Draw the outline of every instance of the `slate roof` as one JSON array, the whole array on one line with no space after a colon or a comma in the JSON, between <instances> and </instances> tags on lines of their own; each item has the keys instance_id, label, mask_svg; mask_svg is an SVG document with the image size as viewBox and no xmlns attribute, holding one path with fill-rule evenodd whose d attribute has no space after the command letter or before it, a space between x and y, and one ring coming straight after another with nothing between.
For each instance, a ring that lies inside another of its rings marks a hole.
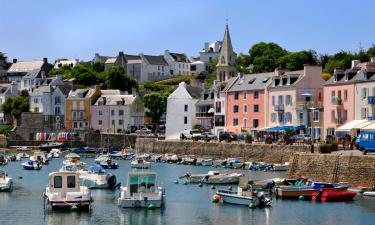
<instances>
[{"instance_id":1,"label":"slate roof","mask_svg":"<svg viewBox=\"0 0 375 225\"><path fill-rule=\"evenodd\" d=\"M375 71L370 71L360 70L358 71L349 69L344 72L340 72L335 74L328 80L323 84L326 85L335 85L352 84L358 82L366 82L375 81ZM335 75L337 78L337 80L335 80Z\"/></svg>"},{"instance_id":2,"label":"slate roof","mask_svg":"<svg viewBox=\"0 0 375 225\"><path fill-rule=\"evenodd\" d=\"M169 53L175 61L180 62L187 63L191 62L190 61L186 55L182 53Z\"/></svg>"},{"instance_id":3,"label":"slate roof","mask_svg":"<svg viewBox=\"0 0 375 225\"><path fill-rule=\"evenodd\" d=\"M24 77L25 78L35 78L39 77L41 69L35 69L33 70L32 70L28 72L27 73Z\"/></svg>"},{"instance_id":4,"label":"slate roof","mask_svg":"<svg viewBox=\"0 0 375 225\"><path fill-rule=\"evenodd\" d=\"M158 56L144 55L145 58L150 64L155 65L168 65L168 64L165 60L163 56Z\"/></svg>"},{"instance_id":5,"label":"slate roof","mask_svg":"<svg viewBox=\"0 0 375 225\"><path fill-rule=\"evenodd\" d=\"M43 94L44 93L48 92L52 92L52 90L53 90L51 86L47 85L44 85L40 86L32 91L30 94L30 96L39 96Z\"/></svg>"},{"instance_id":6,"label":"slate roof","mask_svg":"<svg viewBox=\"0 0 375 225\"><path fill-rule=\"evenodd\" d=\"M128 60L141 60L141 57L138 55L132 55L124 54L125 59Z\"/></svg>"},{"instance_id":7,"label":"slate roof","mask_svg":"<svg viewBox=\"0 0 375 225\"><path fill-rule=\"evenodd\" d=\"M29 72L36 69L41 69L44 63L44 62L40 60L41 61L20 61L12 64L10 68L9 67L8 72Z\"/></svg>"},{"instance_id":8,"label":"slate roof","mask_svg":"<svg viewBox=\"0 0 375 225\"><path fill-rule=\"evenodd\" d=\"M121 102L120 105L128 105L132 104L136 97L132 95L101 95L101 96L95 103L95 105L99 105L99 102L103 102L104 97L106 100L104 105L111 106L119 105L118 102ZM123 102L124 104L121 103Z\"/></svg>"},{"instance_id":9,"label":"slate roof","mask_svg":"<svg viewBox=\"0 0 375 225\"><path fill-rule=\"evenodd\" d=\"M58 88L66 97L68 96L71 89L71 86L66 84L62 85L60 85L56 86L56 90Z\"/></svg>"},{"instance_id":10,"label":"slate roof","mask_svg":"<svg viewBox=\"0 0 375 225\"><path fill-rule=\"evenodd\" d=\"M190 86L190 85L186 87L186 89L191 96L196 99L200 98L203 90L202 89L201 87L195 86Z\"/></svg>"},{"instance_id":11,"label":"slate roof","mask_svg":"<svg viewBox=\"0 0 375 225\"><path fill-rule=\"evenodd\" d=\"M269 84L272 79L273 75L274 77L274 72L270 72L268 73L248 74L242 76L244 77L237 79L233 85L228 89L228 92L238 91L253 90L258 90L263 89Z\"/></svg>"}]
</instances>

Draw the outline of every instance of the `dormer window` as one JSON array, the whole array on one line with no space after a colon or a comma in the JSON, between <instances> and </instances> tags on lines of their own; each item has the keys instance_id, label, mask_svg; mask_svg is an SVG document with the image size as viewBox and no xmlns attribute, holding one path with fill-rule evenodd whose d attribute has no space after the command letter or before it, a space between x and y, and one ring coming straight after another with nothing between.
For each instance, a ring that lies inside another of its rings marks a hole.
<instances>
[{"instance_id":1,"label":"dormer window","mask_svg":"<svg viewBox=\"0 0 375 225\"><path fill-rule=\"evenodd\" d=\"M269 80L269 78L265 78L265 80L264 78L262 82L265 83Z\"/></svg>"},{"instance_id":2,"label":"dormer window","mask_svg":"<svg viewBox=\"0 0 375 225\"><path fill-rule=\"evenodd\" d=\"M274 86L278 86L280 81L279 79L274 79Z\"/></svg>"},{"instance_id":3,"label":"dormer window","mask_svg":"<svg viewBox=\"0 0 375 225\"><path fill-rule=\"evenodd\" d=\"M247 83L249 84L253 84L256 79L254 78L252 79Z\"/></svg>"}]
</instances>

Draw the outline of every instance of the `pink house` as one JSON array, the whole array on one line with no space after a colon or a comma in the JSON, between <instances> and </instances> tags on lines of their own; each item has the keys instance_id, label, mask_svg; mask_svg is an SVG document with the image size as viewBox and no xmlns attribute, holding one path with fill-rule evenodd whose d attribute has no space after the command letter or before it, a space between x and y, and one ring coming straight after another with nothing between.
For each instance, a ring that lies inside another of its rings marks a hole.
<instances>
[{"instance_id":1,"label":"pink house","mask_svg":"<svg viewBox=\"0 0 375 225\"><path fill-rule=\"evenodd\" d=\"M262 73L260 74L239 75L234 83L227 89L226 104L226 130L231 132L240 133L241 131L248 132L264 127L265 123L266 110L265 109L267 98L265 94L265 87L270 84L273 73Z\"/></svg>"},{"instance_id":2,"label":"pink house","mask_svg":"<svg viewBox=\"0 0 375 225\"><path fill-rule=\"evenodd\" d=\"M355 119L355 95L356 97L355 89L356 71L349 70L345 71L338 69L336 69L333 76L329 80L325 82L324 87L324 103L323 101L324 109L324 137L328 135L335 136L335 129L340 126L346 123Z\"/></svg>"}]
</instances>

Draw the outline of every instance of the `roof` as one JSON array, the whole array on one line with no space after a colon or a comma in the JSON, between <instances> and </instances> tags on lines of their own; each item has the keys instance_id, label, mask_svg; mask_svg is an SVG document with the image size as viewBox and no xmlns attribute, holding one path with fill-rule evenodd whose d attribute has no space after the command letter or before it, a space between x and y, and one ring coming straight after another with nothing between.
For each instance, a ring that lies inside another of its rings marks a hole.
<instances>
[{"instance_id":1,"label":"roof","mask_svg":"<svg viewBox=\"0 0 375 225\"><path fill-rule=\"evenodd\" d=\"M189 63L190 61L187 56L183 53L170 53L172 52L169 53L175 61L180 62Z\"/></svg>"},{"instance_id":2,"label":"roof","mask_svg":"<svg viewBox=\"0 0 375 225\"><path fill-rule=\"evenodd\" d=\"M33 70L32 70L28 72L27 73L24 77L25 78L37 78L40 74L41 69L35 69Z\"/></svg>"},{"instance_id":3,"label":"roof","mask_svg":"<svg viewBox=\"0 0 375 225\"><path fill-rule=\"evenodd\" d=\"M110 57L112 58L108 58L105 62L107 64L114 64L116 62L117 58L118 57Z\"/></svg>"},{"instance_id":4,"label":"roof","mask_svg":"<svg viewBox=\"0 0 375 225\"><path fill-rule=\"evenodd\" d=\"M225 86L223 90L221 91L225 92L228 91L228 90L234 83L238 78L239 77L232 77L225 82L226 83L222 83L220 84L225 84Z\"/></svg>"},{"instance_id":5,"label":"roof","mask_svg":"<svg viewBox=\"0 0 375 225\"><path fill-rule=\"evenodd\" d=\"M43 94L43 93L50 92L53 90L51 86L47 85L43 85L33 90L30 94L30 96L39 96Z\"/></svg>"},{"instance_id":6,"label":"roof","mask_svg":"<svg viewBox=\"0 0 375 225\"><path fill-rule=\"evenodd\" d=\"M105 98L105 103L101 105L104 105L110 106L119 105L128 105L133 103L136 98L136 96L130 95L101 95L101 96L95 103L95 105L100 105L99 103L102 102L102 104Z\"/></svg>"},{"instance_id":7,"label":"roof","mask_svg":"<svg viewBox=\"0 0 375 225\"><path fill-rule=\"evenodd\" d=\"M130 55L124 54L125 59L128 60L141 60L141 57L138 55Z\"/></svg>"},{"instance_id":8,"label":"roof","mask_svg":"<svg viewBox=\"0 0 375 225\"><path fill-rule=\"evenodd\" d=\"M269 82L274 75L273 71L268 73L248 74L245 75L241 78L237 79L233 85L228 89L228 92L237 91L254 90L258 90L266 88L267 84L269 84Z\"/></svg>"},{"instance_id":9,"label":"roof","mask_svg":"<svg viewBox=\"0 0 375 225\"><path fill-rule=\"evenodd\" d=\"M88 88L84 88L86 89L77 89L73 91L73 90L70 91L68 95L69 98L85 98L87 95L90 89Z\"/></svg>"},{"instance_id":10,"label":"roof","mask_svg":"<svg viewBox=\"0 0 375 225\"><path fill-rule=\"evenodd\" d=\"M93 60L93 61L97 61L104 62L109 58L112 58L109 56L102 56L98 54L95 54L95 56Z\"/></svg>"},{"instance_id":11,"label":"roof","mask_svg":"<svg viewBox=\"0 0 375 225\"><path fill-rule=\"evenodd\" d=\"M44 63L43 61L39 60L37 61L20 61L12 64L10 68L9 67L8 72L29 72L36 69L41 69Z\"/></svg>"},{"instance_id":12,"label":"roof","mask_svg":"<svg viewBox=\"0 0 375 225\"><path fill-rule=\"evenodd\" d=\"M347 70L344 72L340 72L336 73L329 79L323 84L326 85L335 85L352 84L356 82L365 81L367 80L364 76L367 71L359 71L351 70ZM375 79L369 79L371 80L375 80Z\"/></svg>"},{"instance_id":13,"label":"roof","mask_svg":"<svg viewBox=\"0 0 375 225\"><path fill-rule=\"evenodd\" d=\"M202 89L201 87L195 86L190 86L190 85L186 87L186 89L190 95L194 98L200 98L203 90Z\"/></svg>"},{"instance_id":14,"label":"roof","mask_svg":"<svg viewBox=\"0 0 375 225\"><path fill-rule=\"evenodd\" d=\"M145 58L150 64L155 65L168 65L168 64L165 60L163 56L158 56L144 55Z\"/></svg>"},{"instance_id":15,"label":"roof","mask_svg":"<svg viewBox=\"0 0 375 225\"><path fill-rule=\"evenodd\" d=\"M71 86L66 84L62 85L60 85L56 86L56 89L58 89L66 96L68 96L71 89Z\"/></svg>"},{"instance_id":16,"label":"roof","mask_svg":"<svg viewBox=\"0 0 375 225\"><path fill-rule=\"evenodd\" d=\"M116 89L113 89L109 90L101 90L101 94L104 95L120 95L122 94L120 90Z\"/></svg>"}]
</instances>

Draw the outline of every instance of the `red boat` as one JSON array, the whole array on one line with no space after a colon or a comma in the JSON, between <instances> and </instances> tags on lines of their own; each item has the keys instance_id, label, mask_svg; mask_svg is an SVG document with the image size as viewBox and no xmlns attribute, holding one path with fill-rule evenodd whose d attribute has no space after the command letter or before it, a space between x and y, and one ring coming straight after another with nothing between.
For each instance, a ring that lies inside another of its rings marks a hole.
<instances>
[{"instance_id":1,"label":"red boat","mask_svg":"<svg viewBox=\"0 0 375 225\"><path fill-rule=\"evenodd\" d=\"M330 189L326 189L328 190L316 191L312 194L312 200L329 201L352 201L354 197L355 197L357 193L355 192L343 190Z\"/></svg>"}]
</instances>

